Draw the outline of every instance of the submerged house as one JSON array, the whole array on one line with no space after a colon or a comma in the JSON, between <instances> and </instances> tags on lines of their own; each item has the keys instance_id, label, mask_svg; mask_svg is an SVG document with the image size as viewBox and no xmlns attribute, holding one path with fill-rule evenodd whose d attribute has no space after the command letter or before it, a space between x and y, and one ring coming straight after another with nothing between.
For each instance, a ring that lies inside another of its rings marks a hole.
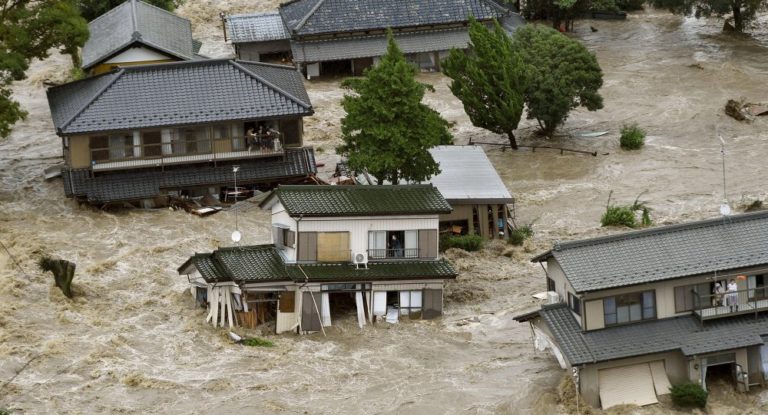
<instances>
[{"instance_id":1,"label":"submerged house","mask_svg":"<svg viewBox=\"0 0 768 415\"><path fill-rule=\"evenodd\" d=\"M216 325L241 325L252 327L261 322L274 321L277 333L292 331L302 333L321 331L342 315L355 313L360 326L377 321L395 322L399 319L433 318L442 315L444 281L457 275L449 263L438 257L438 217L452 208L432 185L363 186L279 186L261 205L272 213L273 244L222 248L210 253L194 254L177 271L188 277L194 298L209 310L207 320Z\"/></svg>"},{"instance_id":2,"label":"submerged house","mask_svg":"<svg viewBox=\"0 0 768 415\"><path fill-rule=\"evenodd\" d=\"M434 160L439 164L441 172L428 181L436 186L453 208L452 212L440 216L440 230L460 234L477 234L487 238L504 238L511 226L512 215L508 206L513 204L514 200L482 148L478 146L470 145L466 146L438 146L429 150Z\"/></svg>"},{"instance_id":3,"label":"submerged house","mask_svg":"<svg viewBox=\"0 0 768 415\"><path fill-rule=\"evenodd\" d=\"M537 346L549 346L563 366L578 375L578 389L589 404L606 408L621 404L647 405L657 402L657 395L667 394L671 385L694 381L705 388L716 379L728 381L741 391L765 384L768 369L768 212L759 212L630 232L623 234L555 244L554 248L532 259L546 265L546 282L551 304L514 318L521 322L529 322L535 334Z\"/></svg>"},{"instance_id":4,"label":"submerged house","mask_svg":"<svg viewBox=\"0 0 768 415\"><path fill-rule=\"evenodd\" d=\"M191 24L188 20L165 10L139 0L128 0L88 23L90 36L82 50L82 69L88 73L96 75L110 71L119 67L201 59L206 59L197 54L201 46L200 42L193 40Z\"/></svg>"},{"instance_id":5,"label":"submerged house","mask_svg":"<svg viewBox=\"0 0 768 415\"><path fill-rule=\"evenodd\" d=\"M384 0L293 0L280 5L279 13L227 16L227 27L239 57L243 59L259 58L263 55L290 52L294 63L304 70L309 78L328 73L360 76L364 69L374 65L387 49L386 31L391 28L399 46L408 59L423 70L440 70L440 61L445 58L451 49L467 49L469 41L468 24L470 15L482 22L489 23L496 19L510 32L524 23L513 7L497 0L414 0L406 1Z\"/></svg>"},{"instance_id":6,"label":"submerged house","mask_svg":"<svg viewBox=\"0 0 768 415\"><path fill-rule=\"evenodd\" d=\"M145 201L170 195L185 196L218 195L232 184L234 164L239 166L238 185L270 187L280 183L301 182L316 172L313 149L303 147L303 118L314 113L300 75L292 67L230 60L201 60L175 63L122 67L100 75L49 89L47 95L56 132L61 137L65 164L62 173L66 196L96 204Z\"/></svg>"}]
</instances>

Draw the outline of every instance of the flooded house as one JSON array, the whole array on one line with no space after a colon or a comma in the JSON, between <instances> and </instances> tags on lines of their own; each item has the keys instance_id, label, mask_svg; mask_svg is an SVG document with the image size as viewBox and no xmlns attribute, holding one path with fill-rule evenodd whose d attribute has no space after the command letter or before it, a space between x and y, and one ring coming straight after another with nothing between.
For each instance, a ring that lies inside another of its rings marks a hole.
<instances>
[{"instance_id":1,"label":"flooded house","mask_svg":"<svg viewBox=\"0 0 768 415\"><path fill-rule=\"evenodd\" d=\"M291 332L307 333L322 331L340 317L354 315L360 328L367 324L384 321L394 323L402 319L430 319L442 315L444 282L458 275L449 263L438 256L438 217L452 209L436 188L430 185L362 186L312 186L286 185L279 187L260 204L272 215L272 244L222 248L210 253L194 254L177 271L189 279L193 296L200 305L208 309L207 321L217 325L254 327L264 322L274 322L276 333Z\"/></svg>"},{"instance_id":2,"label":"flooded house","mask_svg":"<svg viewBox=\"0 0 768 415\"><path fill-rule=\"evenodd\" d=\"M484 151L482 147L473 145L457 146L438 146L428 150L442 171L428 181L436 186L453 208L452 212L440 216L440 230L458 234L477 234L489 239L505 237L512 225L513 211L509 208L514 205L514 200Z\"/></svg>"},{"instance_id":3,"label":"flooded house","mask_svg":"<svg viewBox=\"0 0 768 415\"><path fill-rule=\"evenodd\" d=\"M303 118L314 113L301 76L293 67L222 59L120 67L100 75L51 88L46 92L56 133L62 138L64 162L62 174L66 197L100 205L117 202L140 202L144 205L157 205L170 196L189 197L211 195L225 198L256 186L270 188L280 183L301 182L316 173L313 149L303 147ZM239 166L237 189L232 186L234 165Z\"/></svg>"},{"instance_id":4,"label":"flooded house","mask_svg":"<svg viewBox=\"0 0 768 415\"><path fill-rule=\"evenodd\" d=\"M537 347L551 349L562 366L577 379L579 391L589 404L605 408L622 404L648 405L657 402L657 396L668 393L671 385L694 382L706 389L713 382L728 382L739 392L764 385L768 369L768 211L653 228L586 240L557 243L548 251L532 259L544 265L549 302L538 310L514 318L518 321L530 323Z\"/></svg>"},{"instance_id":5,"label":"flooded house","mask_svg":"<svg viewBox=\"0 0 768 415\"><path fill-rule=\"evenodd\" d=\"M128 0L88 23L90 36L82 49L82 69L93 76L126 66L206 59L198 54L201 44L193 39L190 21L165 10L139 0Z\"/></svg>"},{"instance_id":6,"label":"flooded house","mask_svg":"<svg viewBox=\"0 0 768 415\"><path fill-rule=\"evenodd\" d=\"M440 61L446 58L451 49L466 49L469 43L468 24L470 16L489 24L495 19L510 33L524 22L513 6L497 0L418 0L404 1L382 0L293 0L280 5L278 12L231 16L226 18L229 35L240 59L260 59L290 52L293 62L311 78L324 74L360 76L366 68L376 64L387 48L387 30L391 29L398 44L408 60L424 71L440 71Z\"/></svg>"}]
</instances>

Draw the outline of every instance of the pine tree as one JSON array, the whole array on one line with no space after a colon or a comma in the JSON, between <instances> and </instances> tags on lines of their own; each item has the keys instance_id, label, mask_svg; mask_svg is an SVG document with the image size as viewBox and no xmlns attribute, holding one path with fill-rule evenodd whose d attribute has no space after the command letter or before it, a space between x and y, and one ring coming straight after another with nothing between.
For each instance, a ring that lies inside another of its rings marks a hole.
<instances>
[{"instance_id":1,"label":"pine tree","mask_svg":"<svg viewBox=\"0 0 768 415\"><path fill-rule=\"evenodd\" d=\"M524 62L530 67L531 76L525 95L528 119L535 119L545 134L551 137L556 128L565 122L570 111L575 108L582 106L591 111L603 108L603 101L598 91L602 84L602 72L595 56L591 53L578 41L565 36L553 29L535 25L527 25L515 31L513 44L522 52Z\"/></svg>"},{"instance_id":2,"label":"pine tree","mask_svg":"<svg viewBox=\"0 0 768 415\"><path fill-rule=\"evenodd\" d=\"M11 2L6 2L5 6L0 6L0 137L6 137L10 132L13 124L27 115L17 102L13 101L9 87L12 82L24 79L31 60L35 58L42 59L47 57L51 49L56 48L71 56L75 65L79 67L78 48L84 44L88 37L87 23L80 15L74 0L18 0Z\"/></svg>"},{"instance_id":3,"label":"pine tree","mask_svg":"<svg viewBox=\"0 0 768 415\"><path fill-rule=\"evenodd\" d=\"M345 80L342 85L355 93L344 96L342 105L347 114L342 120L342 138L344 142L336 151L348 158L348 165L354 170L365 170L377 177L379 185L385 182L398 183L401 179L411 182L423 181L440 172L438 166L428 151L433 146L452 143L452 137L448 129L448 124L438 113L421 102L427 90L433 90L432 86L416 82L415 77L417 69L406 61L402 51L398 48L390 30L387 51L376 66L365 71L364 77Z\"/></svg>"},{"instance_id":4,"label":"pine tree","mask_svg":"<svg viewBox=\"0 0 768 415\"><path fill-rule=\"evenodd\" d=\"M520 54L514 47L511 39L498 23L491 29L471 18L469 31L470 41L470 53L454 49L443 63L444 73L453 80L450 87L453 94L462 101L465 111L474 125L508 137L511 148L517 149L514 131L518 126L524 106L524 94L529 76Z\"/></svg>"}]
</instances>

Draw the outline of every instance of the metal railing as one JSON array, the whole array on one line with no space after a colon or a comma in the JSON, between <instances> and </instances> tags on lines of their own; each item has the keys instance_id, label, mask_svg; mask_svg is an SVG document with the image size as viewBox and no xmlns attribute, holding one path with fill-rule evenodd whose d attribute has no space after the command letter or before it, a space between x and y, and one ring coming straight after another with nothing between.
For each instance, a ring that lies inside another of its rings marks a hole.
<instances>
[{"instance_id":1,"label":"metal railing","mask_svg":"<svg viewBox=\"0 0 768 415\"><path fill-rule=\"evenodd\" d=\"M216 160L218 156L233 153L239 153L244 157L253 157L266 155L283 154L283 139L281 134L275 132L271 134L258 134L252 137L241 137L197 140L184 140L178 139L165 143L115 145L90 149L90 157L92 165L126 162L129 166L133 161L152 160L156 164L162 165L174 161L186 161L197 156L208 156L212 160Z\"/></svg>"},{"instance_id":2,"label":"metal railing","mask_svg":"<svg viewBox=\"0 0 768 415\"><path fill-rule=\"evenodd\" d=\"M755 313L761 311L768 310L768 287L757 287L755 288L747 289L711 294L702 295L693 290L693 312L702 320L740 314Z\"/></svg>"},{"instance_id":3,"label":"metal railing","mask_svg":"<svg viewBox=\"0 0 768 415\"><path fill-rule=\"evenodd\" d=\"M420 254L419 248L408 248L406 249L402 248L400 249L370 249L367 251L369 260L388 259L414 259L419 258Z\"/></svg>"}]
</instances>

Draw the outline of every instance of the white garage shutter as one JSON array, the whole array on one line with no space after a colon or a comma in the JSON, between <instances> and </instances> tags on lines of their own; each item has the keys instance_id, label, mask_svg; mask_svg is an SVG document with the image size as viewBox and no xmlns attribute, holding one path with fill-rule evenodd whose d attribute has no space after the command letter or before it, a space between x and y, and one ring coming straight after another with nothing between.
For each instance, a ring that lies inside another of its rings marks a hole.
<instances>
[{"instance_id":1,"label":"white garage shutter","mask_svg":"<svg viewBox=\"0 0 768 415\"><path fill-rule=\"evenodd\" d=\"M640 364L608 369L598 370L599 388L599 392L602 408L605 409L618 405L625 404L632 404L641 406L658 403L655 391L651 370L648 363Z\"/></svg>"},{"instance_id":2,"label":"white garage shutter","mask_svg":"<svg viewBox=\"0 0 768 415\"><path fill-rule=\"evenodd\" d=\"M658 395L670 394L671 385L667 376L665 368L664 361L660 361L649 362L656 393Z\"/></svg>"}]
</instances>

